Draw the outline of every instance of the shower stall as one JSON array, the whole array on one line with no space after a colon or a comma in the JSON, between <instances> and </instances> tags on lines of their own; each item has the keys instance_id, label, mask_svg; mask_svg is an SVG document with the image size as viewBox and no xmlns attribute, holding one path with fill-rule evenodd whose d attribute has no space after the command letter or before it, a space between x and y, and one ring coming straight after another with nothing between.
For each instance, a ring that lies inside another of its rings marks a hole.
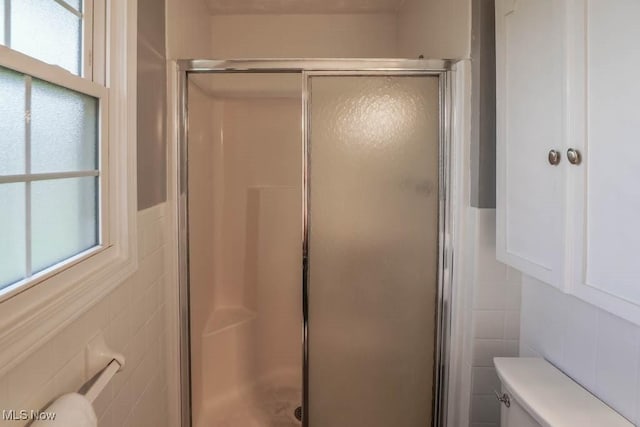
<instances>
[{"instance_id":1,"label":"shower stall","mask_svg":"<svg viewBox=\"0 0 640 427\"><path fill-rule=\"evenodd\" d=\"M179 62L179 139L181 364L183 425L227 427L389 427L443 426L446 389L451 255L444 236L448 235L449 129L450 70L447 61L419 60L192 60Z\"/></svg>"}]
</instances>

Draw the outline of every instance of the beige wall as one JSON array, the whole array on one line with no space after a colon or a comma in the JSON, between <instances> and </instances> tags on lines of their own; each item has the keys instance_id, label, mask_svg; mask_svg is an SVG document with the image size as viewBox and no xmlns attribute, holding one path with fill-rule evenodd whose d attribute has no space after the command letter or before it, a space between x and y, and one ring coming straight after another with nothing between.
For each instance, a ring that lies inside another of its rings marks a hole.
<instances>
[{"instance_id":1,"label":"beige wall","mask_svg":"<svg viewBox=\"0 0 640 427\"><path fill-rule=\"evenodd\" d=\"M471 25L471 0L406 0L398 14L398 56L402 57L415 58L422 54L426 58L463 59L470 56Z\"/></svg>"},{"instance_id":2,"label":"beige wall","mask_svg":"<svg viewBox=\"0 0 640 427\"><path fill-rule=\"evenodd\" d=\"M161 204L138 213L139 247L139 270L110 294L88 310L61 332L37 349L16 367L0 378L0 409L41 409L52 399L62 394L78 390L90 377L85 370L85 346L98 333L103 333L108 345L115 350L123 353L126 359L126 366L105 389L94 404L99 420L99 427L154 427L169 426L167 418L167 382L165 304L167 289L167 281L165 275L165 205ZM25 422L5 423L0 420L0 425L22 426Z\"/></svg>"},{"instance_id":3,"label":"beige wall","mask_svg":"<svg viewBox=\"0 0 640 427\"><path fill-rule=\"evenodd\" d=\"M406 0L397 15L389 13L374 14L288 15L221 15L211 16L203 0L167 0L168 58L196 58L297 57L301 58L322 57L400 57L415 58L422 54L428 58L468 58L470 54L471 24L471 0Z\"/></svg>"},{"instance_id":4,"label":"beige wall","mask_svg":"<svg viewBox=\"0 0 640 427\"><path fill-rule=\"evenodd\" d=\"M221 15L211 17L212 52L214 58L281 57L301 58L342 57L396 57L396 22L394 14L362 14L360 15Z\"/></svg>"},{"instance_id":5,"label":"beige wall","mask_svg":"<svg viewBox=\"0 0 640 427\"><path fill-rule=\"evenodd\" d=\"M172 59L205 58L210 56L211 51L209 11L204 0L166 0L167 58Z\"/></svg>"}]
</instances>

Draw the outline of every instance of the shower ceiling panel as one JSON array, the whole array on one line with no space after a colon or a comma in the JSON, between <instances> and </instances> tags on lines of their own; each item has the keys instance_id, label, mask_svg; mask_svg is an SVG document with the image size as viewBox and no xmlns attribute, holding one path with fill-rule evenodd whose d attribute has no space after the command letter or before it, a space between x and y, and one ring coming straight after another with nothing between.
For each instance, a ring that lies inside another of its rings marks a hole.
<instances>
[{"instance_id":1,"label":"shower ceiling panel","mask_svg":"<svg viewBox=\"0 0 640 427\"><path fill-rule=\"evenodd\" d=\"M226 74L204 74L192 74L189 79L204 91L210 95L217 98L300 98L302 89L300 73L280 74L276 73L268 74L254 74L248 73Z\"/></svg>"},{"instance_id":2,"label":"shower ceiling panel","mask_svg":"<svg viewBox=\"0 0 640 427\"><path fill-rule=\"evenodd\" d=\"M395 13L406 0L208 0L209 8L213 14L337 14L360 13Z\"/></svg>"}]
</instances>

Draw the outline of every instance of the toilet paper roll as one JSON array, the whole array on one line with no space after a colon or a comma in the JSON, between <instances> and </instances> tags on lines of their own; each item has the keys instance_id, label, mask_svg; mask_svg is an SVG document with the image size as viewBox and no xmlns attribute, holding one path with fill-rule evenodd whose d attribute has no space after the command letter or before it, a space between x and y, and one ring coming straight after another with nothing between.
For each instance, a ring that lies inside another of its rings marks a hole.
<instances>
[{"instance_id":1,"label":"toilet paper roll","mask_svg":"<svg viewBox=\"0 0 640 427\"><path fill-rule=\"evenodd\" d=\"M56 400L42 412L42 416L32 424L32 427L97 427L97 419L96 414L92 405L83 395L76 393L70 393L62 396Z\"/></svg>"}]
</instances>

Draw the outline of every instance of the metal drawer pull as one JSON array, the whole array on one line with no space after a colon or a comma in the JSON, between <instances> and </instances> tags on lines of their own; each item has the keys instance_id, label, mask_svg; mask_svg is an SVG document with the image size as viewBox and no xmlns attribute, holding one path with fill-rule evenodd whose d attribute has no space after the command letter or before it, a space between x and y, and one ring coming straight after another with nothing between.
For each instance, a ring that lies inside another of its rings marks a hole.
<instances>
[{"instance_id":1,"label":"metal drawer pull","mask_svg":"<svg viewBox=\"0 0 640 427\"><path fill-rule=\"evenodd\" d=\"M508 409L510 406L510 399L508 394L507 393L503 393L501 394L498 392L494 390L497 400L505 404L505 405Z\"/></svg>"}]
</instances>

